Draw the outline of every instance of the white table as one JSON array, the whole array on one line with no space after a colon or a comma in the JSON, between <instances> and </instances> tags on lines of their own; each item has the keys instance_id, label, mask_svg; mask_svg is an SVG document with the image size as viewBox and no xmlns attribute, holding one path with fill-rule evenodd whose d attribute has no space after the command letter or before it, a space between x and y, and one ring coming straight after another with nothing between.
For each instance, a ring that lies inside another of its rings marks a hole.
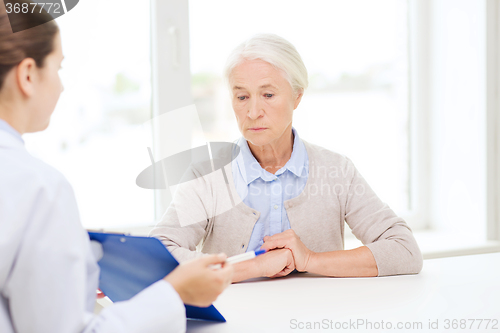
<instances>
[{"instance_id":1,"label":"white table","mask_svg":"<svg viewBox=\"0 0 500 333\"><path fill-rule=\"evenodd\" d=\"M425 260L422 272L417 275L399 276L375 278L330 278L301 273L278 279L260 279L231 285L218 299L214 304L226 319L227 323L213 323L188 320L187 332L229 332L233 333L246 332L323 332L372 331L385 332L389 330L387 326L392 325L390 331L451 332L500 332L500 253L493 253L440 259ZM474 321L468 319L497 319L496 329L492 329L494 322L490 320L488 330L485 330L486 322ZM318 329L306 329L308 324L314 328L315 322ZM428 329L431 321L433 327L438 329ZM357 327L351 323L360 323ZM396 325L403 325L400 330ZM462 321L466 321L465 328ZM372 329L367 325L372 324ZM414 325L412 330L409 325Z\"/></svg>"}]
</instances>

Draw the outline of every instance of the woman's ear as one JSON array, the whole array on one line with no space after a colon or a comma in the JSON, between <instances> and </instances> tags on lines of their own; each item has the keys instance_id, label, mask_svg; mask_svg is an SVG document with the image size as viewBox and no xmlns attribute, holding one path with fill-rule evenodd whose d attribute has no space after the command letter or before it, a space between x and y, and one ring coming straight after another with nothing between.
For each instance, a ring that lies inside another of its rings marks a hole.
<instances>
[{"instance_id":1,"label":"woman's ear","mask_svg":"<svg viewBox=\"0 0 500 333\"><path fill-rule=\"evenodd\" d=\"M37 78L38 68L34 59L30 58L26 58L15 68L16 74L17 84L21 92L24 96L28 97L32 96L35 92L35 88L34 83Z\"/></svg>"},{"instance_id":2,"label":"woman's ear","mask_svg":"<svg viewBox=\"0 0 500 333\"><path fill-rule=\"evenodd\" d=\"M303 89L299 89L296 94L296 97L294 103L294 111L297 108L300 102L303 95L304 90Z\"/></svg>"}]
</instances>

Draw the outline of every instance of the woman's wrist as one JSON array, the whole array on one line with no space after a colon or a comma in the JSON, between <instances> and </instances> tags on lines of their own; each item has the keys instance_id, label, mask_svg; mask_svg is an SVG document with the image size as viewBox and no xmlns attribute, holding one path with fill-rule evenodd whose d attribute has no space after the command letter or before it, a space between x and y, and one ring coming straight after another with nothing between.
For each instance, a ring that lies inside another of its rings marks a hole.
<instances>
[{"instance_id":1,"label":"woman's wrist","mask_svg":"<svg viewBox=\"0 0 500 333\"><path fill-rule=\"evenodd\" d=\"M316 265L318 259L318 255L316 252L310 251L309 252L307 256L305 265L303 271L306 272L314 273Z\"/></svg>"},{"instance_id":2,"label":"woman's wrist","mask_svg":"<svg viewBox=\"0 0 500 333\"><path fill-rule=\"evenodd\" d=\"M259 277L260 277L259 272L260 267L254 258L253 260L249 260L235 264L234 265L234 273L232 282L238 282L252 278Z\"/></svg>"}]
</instances>

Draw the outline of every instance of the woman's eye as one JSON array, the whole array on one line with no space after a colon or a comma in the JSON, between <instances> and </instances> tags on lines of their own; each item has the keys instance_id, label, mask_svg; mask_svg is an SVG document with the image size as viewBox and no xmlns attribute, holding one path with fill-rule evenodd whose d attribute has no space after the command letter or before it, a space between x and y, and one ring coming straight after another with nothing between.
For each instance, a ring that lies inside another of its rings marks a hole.
<instances>
[{"instance_id":1,"label":"woman's eye","mask_svg":"<svg viewBox=\"0 0 500 333\"><path fill-rule=\"evenodd\" d=\"M274 96L274 94L265 94L266 99L267 98L270 98Z\"/></svg>"},{"instance_id":2,"label":"woman's eye","mask_svg":"<svg viewBox=\"0 0 500 333\"><path fill-rule=\"evenodd\" d=\"M242 101L247 97L244 96L238 96L237 98Z\"/></svg>"}]
</instances>

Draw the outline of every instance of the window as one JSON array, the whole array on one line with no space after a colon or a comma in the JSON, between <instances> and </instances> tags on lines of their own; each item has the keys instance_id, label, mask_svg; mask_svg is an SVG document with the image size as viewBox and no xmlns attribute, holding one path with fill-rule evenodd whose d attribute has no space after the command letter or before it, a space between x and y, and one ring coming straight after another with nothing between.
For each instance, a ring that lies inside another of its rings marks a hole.
<instances>
[{"instance_id":1,"label":"window","mask_svg":"<svg viewBox=\"0 0 500 333\"><path fill-rule=\"evenodd\" d=\"M489 247L487 239L500 239L493 230L499 225L498 215L494 215L498 205L494 198L499 189L493 172L498 154L495 150L498 144L495 134L498 129L494 114L498 112L498 104L492 105L497 93L495 86L498 76L497 65L494 59L498 58L498 40L490 36L497 29L491 23L498 21L498 8L494 9L494 1L446 1L411 1L412 25L412 80L413 84L412 99L415 144L413 154L414 182L420 182L423 189L416 197L417 204L421 206L427 226L432 232L428 239L424 235L421 243L429 252L449 254L472 253L472 248Z\"/></svg>"},{"instance_id":2,"label":"window","mask_svg":"<svg viewBox=\"0 0 500 333\"><path fill-rule=\"evenodd\" d=\"M136 187L135 179L142 170L150 164L147 148L152 131L141 125L151 117L150 49L149 2L145 1L138 6L115 0L106 1L88 0L81 1L75 9L57 20L61 30L63 49L65 56L60 74L65 88L57 106L49 128L46 132L25 135L27 150L59 169L65 175L73 186L79 207L83 225L88 228L107 228L134 225L152 225L154 220L154 208L153 192Z\"/></svg>"}]
</instances>

